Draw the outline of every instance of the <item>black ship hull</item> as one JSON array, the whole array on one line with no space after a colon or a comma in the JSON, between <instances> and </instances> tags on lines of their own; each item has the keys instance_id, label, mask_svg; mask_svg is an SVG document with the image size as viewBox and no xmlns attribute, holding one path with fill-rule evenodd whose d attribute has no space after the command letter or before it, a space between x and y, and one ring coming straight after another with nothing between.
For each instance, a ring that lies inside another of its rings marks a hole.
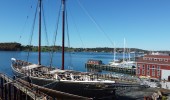
<instances>
[{"instance_id":1,"label":"black ship hull","mask_svg":"<svg viewBox=\"0 0 170 100\"><path fill-rule=\"evenodd\" d=\"M29 76L29 77L18 71L11 65L13 73L18 77L23 79L27 81L37 85L46 87L47 88L59 91L64 92L71 94L77 95L90 98L100 99L102 100L102 98L104 99L108 98L106 99L111 100L115 97L115 89L108 89L106 84L98 84L82 83L75 83L63 82L56 80L57 81L52 80L44 79L36 77L33 77Z\"/></svg>"}]
</instances>

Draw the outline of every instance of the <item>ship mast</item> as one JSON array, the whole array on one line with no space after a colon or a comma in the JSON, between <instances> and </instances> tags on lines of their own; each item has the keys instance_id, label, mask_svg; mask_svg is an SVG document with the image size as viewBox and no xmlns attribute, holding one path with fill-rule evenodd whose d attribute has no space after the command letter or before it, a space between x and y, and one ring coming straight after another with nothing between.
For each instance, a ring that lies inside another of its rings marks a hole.
<instances>
[{"instance_id":1,"label":"ship mast","mask_svg":"<svg viewBox=\"0 0 170 100\"><path fill-rule=\"evenodd\" d=\"M39 0L39 37L38 41L39 39L38 52L38 65L41 65L41 1L43 0Z\"/></svg>"},{"instance_id":2,"label":"ship mast","mask_svg":"<svg viewBox=\"0 0 170 100\"><path fill-rule=\"evenodd\" d=\"M64 41L65 43L65 0L62 0L62 70L64 70L64 54L65 48L64 50L65 45Z\"/></svg>"},{"instance_id":3,"label":"ship mast","mask_svg":"<svg viewBox=\"0 0 170 100\"><path fill-rule=\"evenodd\" d=\"M116 56L116 50L115 46L116 48L115 44L114 42L114 63L116 59L115 60Z\"/></svg>"},{"instance_id":4,"label":"ship mast","mask_svg":"<svg viewBox=\"0 0 170 100\"><path fill-rule=\"evenodd\" d=\"M124 37L124 45L123 58L123 63L125 63L125 59L126 59L125 55L126 55L125 42L126 42Z\"/></svg>"}]
</instances>

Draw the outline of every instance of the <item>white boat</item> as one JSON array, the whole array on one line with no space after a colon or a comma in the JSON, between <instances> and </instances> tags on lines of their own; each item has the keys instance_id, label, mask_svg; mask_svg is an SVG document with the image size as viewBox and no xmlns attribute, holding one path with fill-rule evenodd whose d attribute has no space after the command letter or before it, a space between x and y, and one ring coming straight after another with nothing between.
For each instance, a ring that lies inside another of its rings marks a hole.
<instances>
[{"instance_id":1,"label":"white boat","mask_svg":"<svg viewBox=\"0 0 170 100\"><path fill-rule=\"evenodd\" d=\"M120 60L117 60L116 57L116 53L115 42L114 45L114 59L108 63L110 64L108 65L116 67L120 65Z\"/></svg>"},{"instance_id":2,"label":"white boat","mask_svg":"<svg viewBox=\"0 0 170 100\"><path fill-rule=\"evenodd\" d=\"M110 61L109 64L111 66L119 66L120 65L120 61L118 60L112 60L114 61Z\"/></svg>"},{"instance_id":3,"label":"white boat","mask_svg":"<svg viewBox=\"0 0 170 100\"><path fill-rule=\"evenodd\" d=\"M136 62L134 61L125 61L121 63L121 67L126 67L131 68L136 66Z\"/></svg>"},{"instance_id":4,"label":"white boat","mask_svg":"<svg viewBox=\"0 0 170 100\"><path fill-rule=\"evenodd\" d=\"M128 67L128 68L131 68L136 66L136 62L135 61L131 61L131 59L130 59L131 57L130 57L131 52L130 52L130 48L128 52L129 52L128 55L129 57L127 61L126 57L125 57L126 48L125 48L125 45L126 43L125 43L125 38L124 38L124 51L123 51L123 61L120 61L120 60L115 60L115 56L117 55L114 53L114 60L113 61L109 62L109 64L110 66L114 66L114 67ZM114 48L114 52L116 52ZM126 59L126 60L125 60Z\"/></svg>"}]
</instances>

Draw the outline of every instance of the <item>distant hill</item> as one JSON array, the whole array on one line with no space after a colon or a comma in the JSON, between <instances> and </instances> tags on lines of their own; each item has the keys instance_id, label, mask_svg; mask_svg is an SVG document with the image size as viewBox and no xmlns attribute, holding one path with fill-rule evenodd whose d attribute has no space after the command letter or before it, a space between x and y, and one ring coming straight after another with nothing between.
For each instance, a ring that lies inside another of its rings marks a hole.
<instances>
[{"instance_id":1,"label":"distant hill","mask_svg":"<svg viewBox=\"0 0 170 100\"><path fill-rule=\"evenodd\" d=\"M16 42L12 43L0 43L0 50L3 51L20 51L21 49L21 44L19 43L14 43Z\"/></svg>"},{"instance_id":2,"label":"distant hill","mask_svg":"<svg viewBox=\"0 0 170 100\"><path fill-rule=\"evenodd\" d=\"M14 42L14 43L12 42L10 43L0 43L0 51L29 51L27 50L32 51L38 51L38 47L36 46L31 46L27 45L27 46L22 45L19 43ZM74 52L113 52L114 50L114 48L103 47L91 48L75 48L69 47L71 48L65 47L66 52L67 51ZM62 47L60 46L42 46L42 52L53 51L61 51L62 49ZM142 53L148 53L151 51L135 48L130 48L126 48L127 53L129 49L130 49L131 52ZM125 48L116 48L116 52L122 53L124 49ZM157 52L166 53L170 54L170 51L154 51Z\"/></svg>"}]
</instances>

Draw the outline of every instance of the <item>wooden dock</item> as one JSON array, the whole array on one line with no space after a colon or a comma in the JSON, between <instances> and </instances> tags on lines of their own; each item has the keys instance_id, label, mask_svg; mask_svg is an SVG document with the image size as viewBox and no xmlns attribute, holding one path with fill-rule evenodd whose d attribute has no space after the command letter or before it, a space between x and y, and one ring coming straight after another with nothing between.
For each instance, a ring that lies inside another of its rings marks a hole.
<instances>
[{"instance_id":1,"label":"wooden dock","mask_svg":"<svg viewBox=\"0 0 170 100\"><path fill-rule=\"evenodd\" d=\"M3 100L44 100L48 95L45 94L41 92L38 92L34 90L33 89L28 87L23 84L22 84L16 80L14 80L8 77L7 75L0 73L0 98ZM47 97L50 98L52 97Z\"/></svg>"},{"instance_id":2,"label":"wooden dock","mask_svg":"<svg viewBox=\"0 0 170 100\"><path fill-rule=\"evenodd\" d=\"M0 73L0 100L66 100L70 99L75 100L90 100L90 98L79 96L63 92L57 91L40 86L33 84L27 82L21 79L15 79L15 80L2 73Z\"/></svg>"},{"instance_id":3,"label":"wooden dock","mask_svg":"<svg viewBox=\"0 0 170 100\"><path fill-rule=\"evenodd\" d=\"M120 67L113 66L101 64L92 64L86 63L85 66L87 69L95 69L107 71L113 72L124 73L125 74L136 75L136 69L134 68Z\"/></svg>"},{"instance_id":4,"label":"wooden dock","mask_svg":"<svg viewBox=\"0 0 170 100\"><path fill-rule=\"evenodd\" d=\"M76 100L92 100L92 98L89 98L80 96L67 93L54 90L50 89L44 87L29 83L23 80L18 78L14 80L14 79L9 78L7 75L0 73L0 100L69 100L67 99ZM144 88L140 85L138 84L130 84L126 82L126 84L124 83L117 83L116 81L116 83L106 88L111 89L115 88L116 95L125 94L127 92L135 90L133 89L137 89ZM114 80L115 80L114 78L108 75L103 75L105 76L100 76L98 77L103 77L105 79L110 78Z\"/></svg>"}]
</instances>

